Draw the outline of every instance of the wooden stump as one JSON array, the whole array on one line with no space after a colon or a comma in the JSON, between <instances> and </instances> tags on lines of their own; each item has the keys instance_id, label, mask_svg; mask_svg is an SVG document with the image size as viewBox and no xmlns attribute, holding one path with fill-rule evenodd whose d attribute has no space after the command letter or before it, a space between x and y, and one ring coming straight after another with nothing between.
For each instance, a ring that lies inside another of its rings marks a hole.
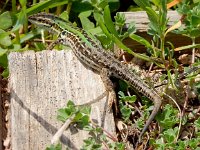
<instances>
[{"instance_id":1,"label":"wooden stump","mask_svg":"<svg viewBox=\"0 0 200 150\"><path fill-rule=\"evenodd\" d=\"M115 135L115 128L113 114L107 112L107 93L99 75L86 68L79 62L70 49L70 51L45 51L39 52L27 51L23 53L10 53L9 58L9 62L10 80L9 87L11 94L11 142L12 150L24 150L39 149L37 150L45 149L48 144L49 146L52 137L61 126L63 124L56 119L58 109L65 107L68 100L72 100L78 105L87 103L99 99L99 101L92 104L92 111L91 118L97 121L99 125L106 129L110 133ZM80 130L70 127L64 134L61 139L63 146L74 150L79 149L83 144L83 140L87 138L88 134L86 131Z\"/></svg>"}]
</instances>

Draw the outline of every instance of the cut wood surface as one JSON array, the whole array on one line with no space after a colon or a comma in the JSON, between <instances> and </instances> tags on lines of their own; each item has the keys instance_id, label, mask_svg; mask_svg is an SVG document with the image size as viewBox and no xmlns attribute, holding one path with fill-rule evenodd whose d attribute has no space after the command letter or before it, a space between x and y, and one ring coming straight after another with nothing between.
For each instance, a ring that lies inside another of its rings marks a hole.
<instances>
[{"instance_id":1,"label":"cut wood surface","mask_svg":"<svg viewBox=\"0 0 200 150\"><path fill-rule=\"evenodd\" d=\"M73 100L77 105L88 103L92 101L96 101L92 105L92 111L91 118L110 133L115 135L115 128L113 114L107 112L107 93L99 75L95 73L81 64L71 51L46 51L38 52L28 51L21 53L14 52L9 54L9 62L10 80L9 87L11 94L11 144L12 150L40 150L45 149L47 145L50 145L51 138L62 125L62 123L56 119L58 109L64 107L68 100ZM79 149L83 144L83 140L87 138L89 134L85 131L77 130L70 125L70 129L66 130L61 139L63 146L74 150Z\"/></svg>"}]
</instances>

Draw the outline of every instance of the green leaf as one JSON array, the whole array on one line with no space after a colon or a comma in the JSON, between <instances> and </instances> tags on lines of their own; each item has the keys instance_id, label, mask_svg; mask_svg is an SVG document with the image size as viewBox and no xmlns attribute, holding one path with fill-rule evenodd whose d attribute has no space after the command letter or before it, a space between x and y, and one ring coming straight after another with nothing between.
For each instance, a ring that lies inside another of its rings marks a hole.
<instances>
[{"instance_id":1,"label":"green leaf","mask_svg":"<svg viewBox=\"0 0 200 150\"><path fill-rule=\"evenodd\" d=\"M107 28L110 32L111 34L115 34L113 35L118 38L118 34L115 28L115 25L114 25L112 20L111 17L109 6L110 5L107 5L104 10L104 18L105 24Z\"/></svg>"},{"instance_id":2,"label":"green leaf","mask_svg":"<svg viewBox=\"0 0 200 150\"><path fill-rule=\"evenodd\" d=\"M85 150L101 150L102 149L101 146L102 148L101 144L99 144L94 140L96 139L92 137L88 137L90 138L84 140L84 144L82 149Z\"/></svg>"},{"instance_id":3,"label":"green leaf","mask_svg":"<svg viewBox=\"0 0 200 150\"><path fill-rule=\"evenodd\" d=\"M190 147L190 148L194 149L198 147L199 141L198 139L191 139L188 143L188 144Z\"/></svg>"},{"instance_id":4,"label":"green leaf","mask_svg":"<svg viewBox=\"0 0 200 150\"><path fill-rule=\"evenodd\" d=\"M112 12L117 11L119 9L120 5L120 0L104 0L109 2L108 3L111 11Z\"/></svg>"},{"instance_id":5,"label":"green leaf","mask_svg":"<svg viewBox=\"0 0 200 150\"><path fill-rule=\"evenodd\" d=\"M94 15L95 20L97 21L103 32L108 38L112 40L112 35L110 34L103 21L103 16L99 13L95 12Z\"/></svg>"},{"instance_id":6,"label":"green leaf","mask_svg":"<svg viewBox=\"0 0 200 150\"><path fill-rule=\"evenodd\" d=\"M158 114L156 117L156 119L159 123L161 127L162 126L164 129L168 129L173 128L173 127L177 122L178 124L179 118L177 117L178 111L176 109L171 106L172 105L167 104L164 108L163 112Z\"/></svg>"},{"instance_id":7,"label":"green leaf","mask_svg":"<svg viewBox=\"0 0 200 150\"><path fill-rule=\"evenodd\" d=\"M3 13L0 15L0 29L4 29L3 30L7 29L12 26L12 19L10 13L7 11Z\"/></svg>"},{"instance_id":8,"label":"green leaf","mask_svg":"<svg viewBox=\"0 0 200 150\"><path fill-rule=\"evenodd\" d=\"M76 114L73 120L74 122L78 122L83 116L83 114L79 112L79 113Z\"/></svg>"},{"instance_id":9,"label":"green leaf","mask_svg":"<svg viewBox=\"0 0 200 150\"><path fill-rule=\"evenodd\" d=\"M163 138L159 138L161 139L157 139L155 144L157 149L158 150L165 150L166 147L164 142Z\"/></svg>"},{"instance_id":10,"label":"green leaf","mask_svg":"<svg viewBox=\"0 0 200 150\"><path fill-rule=\"evenodd\" d=\"M91 125L87 125L83 127L83 130L88 131L93 131L94 129Z\"/></svg>"},{"instance_id":11,"label":"green leaf","mask_svg":"<svg viewBox=\"0 0 200 150\"><path fill-rule=\"evenodd\" d=\"M200 23L199 19L200 21L200 3L196 5L194 5L182 4L180 8L179 7L178 11L186 16L186 18L184 20L185 25L184 28L183 26L184 30L182 29L178 29L181 31L178 33L182 33L191 38L195 38L200 36L200 31L199 29Z\"/></svg>"},{"instance_id":12,"label":"green leaf","mask_svg":"<svg viewBox=\"0 0 200 150\"><path fill-rule=\"evenodd\" d=\"M113 47L113 41L106 36L105 34L101 34L97 36L98 39L102 44L104 48L108 49Z\"/></svg>"},{"instance_id":13,"label":"green leaf","mask_svg":"<svg viewBox=\"0 0 200 150\"><path fill-rule=\"evenodd\" d=\"M3 66L1 67L7 68L8 64L8 60L6 52L5 54L0 56L0 66Z\"/></svg>"},{"instance_id":14,"label":"green leaf","mask_svg":"<svg viewBox=\"0 0 200 150\"><path fill-rule=\"evenodd\" d=\"M195 85L196 88L200 88L200 82L196 82Z\"/></svg>"},{"instance_id":15,"label":"green leaf","mask_svg":"<svg viewBox=\"0 0 200 150\"><path fill-rule=\"evenodd\" d=\"M91 111L91 107L84 107L82 108L81 106L80 112L87 115L90 115Z\"/></svg>"},{"instance_id":16,"label":"green leaf","mask_svg":"<svg viewBox=\"0 0 200 150\"><path fill-rule=\"evenodd\" d=\"M134 0L135 3L143 9L146 10L146 7L151 7L149 0Z\"/></svg>"},{"instance_id":17,"label":"green leaf","mask_svg":"<svg viewBox=\"0 0 200 150\"><path fill-rule=\"evenodd\" d=\"M9 51L11 52L14 51L20 51L24 49L22 49L20 44L11 44L13 45L9 47Z\"/></svg>"},{"instance_id":18,"label":"green leaf","mask_svg":"<svg viewBox=\"0 0 200 150\"><path fill-rule=\"evenodd\" d=\"M197 119L197 121L196 119L194 123L195 127L196 128L200 131L200 118Z\"/></svg>"},{"instance_id":19,"label":"green leaf","mask_svg":"<svg viewBox=\"0 0 200 150\"><path fill-rule=\"evenodd\" d=\"M8 51L8 49L2 49L0 46L0 57L7 53Z\"/></svg>"},{"instance_id":20,"label":"green leaf","mask_svg":"<svg viewBox=\"0 0 200 150\"><path fill-rule=\"evenodd\" d=\"M187 15L186 14L190 11L191 11L191 10L190 6L184 3L176 10L180 13L183 14Z\"/></svg>"},{"instance_id":21,"label":"green leaf","mask_svg":"<svg viewBox=\"0 0 200 150\"><path fill-rule=\"evenodd\" d=\"M77 120L73 120L78 123L78 125L82 130L84 128L85 130L85 127L88 127L90 122L90 116L86 115L83 116Z\"/></svg>"},{"instance_id":22,"label":"green leaf","mask_svg":"<svg viewBox=\"0 0 200 150\"><path fill-rule=\"evenodd\" d=\"M125 96L123 92L121 91L119 91L118 94L120 99L126 102L133 103L136 101L136 96L135 95L131 96Z\"/></svg>"},{"instance_id":23,"label":"green leaf","mask_svg":"<svg viewBox=\"0 0 200 150\"><path fill-rule=\"evenodd\" d=\"M135 34L131 34L129 37L134 40L138 42L148 48L152 48L151 44L146 40L142 37Z\"/></svg>"},{"instance_id":24,"label":"green leaf","mask_svg":"<svg viewBox=\"0 0 200 150\"><path fill-rule=\"evenodd\" d=\"M26 13L28 16L39 12L47 8L51 8L63 5L68 3L68 0L47 0L45 1L41 1L38 3L37 3L31 7L27 9L26 8ZM18 12L17 17L19 14Z\"/></svg>"},{"instance_id":25,"label":"green leaf","mask_svg":"<svg viewBox=\"0 0 200 150\"><path fill-rule=\"evenodd\" d=\"M88 32L89 32L94 35L99 36L98 34L101 34L102 32L101 28L98 26L99 27L89 29Z\"/></svg>"},{"instance_id":26,"label":"green leaf","mask_svg":"<svg viewBox=\"0 0 200 150\"><path fill-rule=\"evenodd\" d=\"M146 12L150 21L151 28L156 31L157 31L158 34L159 32L159 26L160 28L159 19L159 15L155 12L157 11L155 11L151 8L150 7L146 7Z\"/></svg>"},{"instance_id":27,"label":"green leaf","mask_svg":"<svg viewBox=\"0 0 200 150\"><path fill-rule=\"evenodd\" d=\"M134 53L131 49L124 45L118 38L111 34L109 32L104 24L102 16L98 13L94 13L95 20L96 20L104 33L110 40L113 40L118 47L121 48L126 51L130 54L131 54L136 57L139 58L152 62L150 61L154 61L147 56L142 54L140 54Z\"/></svg>"},{"instance_id":28,"label":"green leaf","mask_svg":"<svg viewBox=\"0 0 200 150\"><path fill-rule=\"evenodd\" d=\"M185 150L185 147L187 147L186 141L181 141L179 140L177 144L177 150Z\"/></svg>"},{"instance_id":29,"label":"green leaf","mask_svg":"<svg viewBox=\"0 0 200 150\"><path fill-rule=\"evenodd\" d=\"M25 0L19 0L20 3L22 7L26 7L27 1Z\"/></svg>"},{"instance_id":30,"label":"green leaf","mask_svg":"<svg viewBox=\"0 0 200 150\"><path fill-rule=\"evenodd\" d=\"M160 28L162 32L165 32L167 23L167 0L161 0L161 8L162 8L159 12L160 19L159 20L160 24Z\"/></svg>"},{"instance_id":31,"label":"green leaf","mask_svg":"<svg viewBox=\"0 0 200 150\"><path fill-rule=\"evenodd\" d=\"M108 1L106 0L102 0L98 5L97 7L102 9L102 10L108 5Z\"/></svg>"},{"instance_id":32,"label":"green leaf","mask_svg":"<svg viewBox=\"0 0 200 150\"><path fill-rule=\"evenodd\" d=\"M67 11L63 11L59 16L61 18L65 20L69 21L69 15Z\"/></svg>"},{"instance_id":33,"label":"green leaf","mask_svg":"<svg viewBox=\"0 0 200 150\"><path fill-rule=\"evenodd\" d=\"M166 140L167 143L173 143L175 141L178 130L178 129L176 126L175 128L166 130L167 131L164 131L163 135L165 140Z\"/></svg>"},{"instance_id":34,"label":"green leaf","mask_svg":"<svg viewBox=\"0 0 200 150\"><path fill-rule=\"evenodd\" d=\"M116 142L115 145L116 149L119 150L125 150L125 146L126 148L125 143Z\"/></svg>"},{"instance_id":35,"label":"green leaf","mask_svg":"<svg viewBox=\"0 0 200 150\"><path fill-rule=\"evenodd\" d=\"M5 69L4 69L3 73L1 75L5 78L7 78L9 75L9 69L7 68Z\"/></svg>"},{"instance_id":36,"label":"green leaf","mask_svg":"<svg viewBox=\"0 0 200 150\"><path fill-rule=\"evenodd\" d=\"M81 12L78 17L79 17L82 25L83 29L88 30L94 28L94 23L93 23L87 18L91 15L92 11L83 11L85 12Z\"/></svg>"},{"instance_id":37,"label":"green leaf","mask_svg":"<svg viewBox=\"0 0 200 150\"><path fill-rule=\"evenodd\" d=\"M119 90L118 94L121 98L125 97L124 92L120 91Z\"/></svg>"},{"instance_id":38,"label":"green leaf","mask_svg":"<svg viewBox=\"0 0 200 150\"><path fill-rule=\"evenodd\" d=\"M27 17L27 15L24 9L22 9L17 17L18 17L17 21L12 30L13 31L19 30L23 25L26 21L25 17L26 19Z\"/></svg>"},{"instance_id":39,"label":"green leaf","mask_svg":"<svg viewBox=\"0 0 200 150\"><path fill-rule=\"evenodd\" d=\"M0 45L7 46L9 46L13 43L12 42L9 36L9 33L5 32L4 30L0 29Z\"/></svg>"},{"instance_id":40,"label":"green leaf","mask_svg":"<svg viewBox=\"0 0 200 150\"><path fill-rule=\"evenodd\" d=\"M190 37L196 38L200 36L200 29L198 28L193 28L191 32L190 33Z\"/></svg>"},{"instance_id":41,"label":"green leaf","mask_svg":"<svg viewBox=\"0 0 200 150\"><path fill-rule=\"evenodd\" d=\"M157 6L158 7L160 7L161 3L161 1L159 0L152 0L153 4Z\"/></svg>"},{"instance_id":42,"label":"green leaf","mask_svg":"<svg viewBox=\"0 0 200 150\"><path fill-rule=\"evenodd\" d=\"M121 112L124 119L126 121L129 119L132 112L132 110L126 106L124 106L120 108L120 112Z\"/></svg>"},{"instance_id":43,"label":"green leaf","mask_svg":"<svg viewBox=\"0 0 200 150\"><path fill-rule=\"evenodd\" d=\"M191 45L183 46L173 49L176 51L184 50L194 48L200 48L200 44L194 44L196 45Z\"/></svg>"},{"instance_id":44,"label":"green leaf","mask_svg":"<svg viewBox=\"0 0 200 150\"><path fill-rule=\"evenodd\" d=\"M58 113L57 119L64 122L69 118L69 115L66 115L65 109L60 109L59 108Z\"/></svg>"},{"instance_id":45,"label":"green leaf","mask_svg":"<svg viewBox=\"0 0 200 150\"><path fill-rule=\"evenodd\" d=\"M123 13L118 12L117 12L115 17L114 15L116 25L120 27L123 27L125 24L126 19L125 18L125 14Z\"/></svg>"},{"instance_id":46,"label":"green leaf","mask_svg":"<svg viewBox=\"0 0 200 150\"><path fill-rule=\"evenodd\" d=\"M127 29L128 34L133 34L137 31L136 30L135 22L131 22L128 26L128 31Z\"/></svg>"},{"instance_id":47,"label":"green leaf","mask_svg":"<svg viewBox=\"0 0 200 150\"><path fill-rule=\"evenodd\" d=\"M90 10L93 10L93 8L92 4L87 1L77 0L78 1L74 1L72 4L72 8L71 8L75 13L79 13Z\"/></svg>"},{"instance_id":48,"label":"green leaf","mask_svg":"<svg viewBox=\"0 0 200 150\"><path fill-rule=\"evenodd\" d=\"M29 40L37 35L40 35L41 34L41 30L43 29L39 28L36 28L38 29L34 29L29 32L25 34L21 34L20 37L20 42L21 44Z\"/></svg>"},{"instance_id":49,"label":"green leaf","mask_svg":"<svg viewBox=\"0 0 200 150\"><path fill-rule=\"evenodd\" d=\"M119 83L119 90L122 91L126 91L128 86L128 84L124 81L120 80Z\"/></svg>"},{"instance_id":50,"label":"green leaf","mask_svg":"<svg viewBox=\"0 0 200 150\"><path fill-rule=\"evenodd\" d=\"M56 145L50 145L50 147L47 147L46 150L62 150L62 145L60 143Z\"/></svg>"},{"instance_id":51,"label":"green leaf","mask_svg":"<svg viewBox=\"0 0 200 150\"><path fill-rule=\"evenodd\" d=\"M171 85L175 91L176 90L177 90L175 83L175 80L173 80L172 75L170 71L170 70L167 71L168 79L168 84L172 84Z\"/></svg>"},{"instance_id":52,"label":"green leaf","mask_svg":"<svg viewBox=\"0 0 200 150\"><path fill-rule=\"evenodd\" d=\"M58 114L57 119L64 122L69 118L75 113L77 112L75 111L77 111L74 103L70 100L69 100L67 104L67 106L68 107L64 108L58 110Z\"/></svg>"},{"instance_id":53,"label":"green leaf","mask_svg":"<svg viewBox=\"0 0 200 150\"><path fill-rule=\"evenodd\" d=\"M91 3L94 5L96 5L98 1L96 0L91 0Z\"/></svg>"},{"instance_id":54,"label":"green leaf","mask_svg":"<svg viewBox=\"0 0 200 150\"><path fill-rule=\"evenodd\" d=\"M194 15L192 15L191 20L191 22L192 26L196 26L200 25L200 16Z\"/></svg>"}]
</instances>

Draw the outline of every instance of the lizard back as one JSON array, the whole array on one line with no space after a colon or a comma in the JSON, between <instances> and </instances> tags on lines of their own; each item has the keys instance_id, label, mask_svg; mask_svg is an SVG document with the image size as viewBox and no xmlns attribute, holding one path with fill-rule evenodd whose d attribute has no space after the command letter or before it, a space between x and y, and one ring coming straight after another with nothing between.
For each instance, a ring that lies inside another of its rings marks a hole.
<instances>
[{"instance_id":1,"label":"lizard back","mask_svg":"<svg viewBox=\"0 0 200 150\"><path fill-rule=\"evenodd\" d=\"M114 76L122 80L126 81L134 88L145 96L152 100L154 104L154 108L141 133L139 138L140 140L142 136L157 113L161 105L161 97L152 89L148 85L144 83L140 77L134 74L121 62L117 60L113 53L108 51L104 50L100 43L96 38L96 37L92 35L84 30L77 27L74 27L71 23L53 15L44 13L40 13L29 17L29 21L46 29L58 34L58 43L65 45L70 46L75 55L77 56L80 61L97 72L101 72L102 68L105 68L109 70L110 76Z\"/></svg>"}]
</instances>

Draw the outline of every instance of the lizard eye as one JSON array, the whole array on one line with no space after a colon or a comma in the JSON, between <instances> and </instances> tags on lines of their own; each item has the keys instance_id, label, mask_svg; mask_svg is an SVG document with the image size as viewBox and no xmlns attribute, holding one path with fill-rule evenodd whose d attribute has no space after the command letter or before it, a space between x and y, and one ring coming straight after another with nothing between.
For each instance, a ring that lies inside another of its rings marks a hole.
<instances>
[{"instance_id":1,"label":"lizard eye","mask_svg":"<svg viewBox=\"0 0 200 150\"><path fill-rule=\"evenodd\" d=\"M61 37L66 36L67 35L67 31L62 31L61 33Z\"/></svg>"},{"instance_id":2,"label":"lizard eye","mask_svg":"<svg viewBox=\"0 0 200 150\"><path fill-rule=\"evenodd\" d=\"M61 33L63 36L67 34L67 31L62 31L62 33Z\"/></svg>"}]
</instances>

